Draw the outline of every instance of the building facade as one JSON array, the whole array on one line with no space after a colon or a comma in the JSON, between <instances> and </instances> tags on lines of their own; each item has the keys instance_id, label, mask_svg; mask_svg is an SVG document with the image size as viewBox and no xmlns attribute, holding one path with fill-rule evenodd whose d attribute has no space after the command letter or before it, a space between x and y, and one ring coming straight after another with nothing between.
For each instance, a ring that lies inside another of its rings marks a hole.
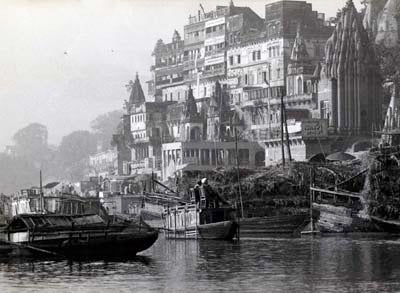
<instances>
[{"instance_id":1,"label":"building facade","mask_svg":"<svg viewBox=\"0 0 400 293\"><path fill-rule=\"evenodd\" d=\"M127 174L136 174L156 172L165 180L183 170L194 171L211 170L217 166L234 166L233 156L238 155L241 165L251 167L274 164L281 160L283 148L287 159L289 147L293 160L303 161L318 153L328 154L334 150L336 142L344 137L361 137L380 127L381 91L377 64L368 33L362 25L361 16L350 0L334 20L326 21L324 15L313 10L311 4L304 1L279 1L265 5L265 19L261 18L248 7L237 7L232 2L227 6L218 6L212 12L206 12L202 9L194 16L189 16L189 23L184 25L183 41L176 30L170 43L158 41L153 52L154 63L151 69L153 77L149 83L149 95L153 102L145 101L138 77L131 85L131 96L126 105L123 140L128 143L118 145L126 163L122 169ZM239 154L233 153L235 134L239 141ZM282 149L282 133L286 142Z\"/></svg>"}]
</instances>

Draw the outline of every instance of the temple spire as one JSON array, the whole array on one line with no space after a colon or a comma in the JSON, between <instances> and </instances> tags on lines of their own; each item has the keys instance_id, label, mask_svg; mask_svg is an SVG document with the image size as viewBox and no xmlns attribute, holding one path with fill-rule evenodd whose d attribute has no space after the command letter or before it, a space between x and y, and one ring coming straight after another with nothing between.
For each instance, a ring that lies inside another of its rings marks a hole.
<instances>
[{"instance_id":1,"label":"temple spire","mask_svg":"<svg viewBox=\"0 0 400 293\"><path fill-rule=\"evenodd\" d=\"M309 55L307 51L306 44L306 43L303 37L301 28L301 24L298 24L297 30L297 34L293 45L291 56L291 60L296 62L303 61L309 59Z\"/></svg>"},{"instance_id":2,"label":"temple spire","mask_svg":"<svg viewBox=\"0 0 400 293\"><path fill-rule=\"evenodd\" d=\"M145 97L140 83L138 71L135 75L135 80L133 83L131 80L128 86L130 90L130 94L129 103L131 105L144 103L145 101Z\"/></svg>"}]
</instances>

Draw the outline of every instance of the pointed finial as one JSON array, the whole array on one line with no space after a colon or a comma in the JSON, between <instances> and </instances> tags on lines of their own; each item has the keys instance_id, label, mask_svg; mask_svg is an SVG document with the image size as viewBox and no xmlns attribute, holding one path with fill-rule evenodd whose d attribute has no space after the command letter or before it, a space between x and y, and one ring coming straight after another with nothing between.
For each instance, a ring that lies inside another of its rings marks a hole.
<instances>
[{"instance_id":1,"label":"pointed finial","mask_svg":"<svg viewBox=\"0 0 400 293\"><path fill-rule=\"evenodd\" d=\"M230 0L229 6L232 7L234 7L234 3L233 0Z\"/></svg>"}]
</instances>

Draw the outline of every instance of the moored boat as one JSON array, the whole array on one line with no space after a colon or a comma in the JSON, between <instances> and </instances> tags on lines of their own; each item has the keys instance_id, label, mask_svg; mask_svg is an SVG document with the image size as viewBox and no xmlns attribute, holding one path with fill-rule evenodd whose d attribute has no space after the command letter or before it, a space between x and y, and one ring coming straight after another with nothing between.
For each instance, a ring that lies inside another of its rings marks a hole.
<instances>
[{"instance_id":1,"label":"moored boat","mask_svg":"<svg viewBox=\"0 0 400 293\"><path fill-rule=\"evenodd\" d=\"M300 214L288 215L280 215L264 217L244 218L240 219L240 238L262 238L280 235L296 236L305 225L308 218L308 213L298 213Z\"/></svg>"},{"instance_id":2,"label":"moored boat","mask_svg":"<svg viewBox=\"0 0 400 293\"><path fill-rule=\"evenodd\" d=\"M164 217L164 228L165 236L170 239L197 239L220 240L232 240L236 233L238 228L238 224L234 219L235 210L232 208L205 208L201 209L194 204L186 204L166 209Z\"/></svg>"},{"instance_id":3,"label":"moored boat","mask_svg":"<svg viewBox=\"0 0 400 293\"><path fill-rule=\"evenodd\" d=\"M377 232L378 230L376 226L371 221L369 217L366 213L366 207L363 199L362 194L341 190L332 190L314 187L311 187L310 190L313 195L313 202L312 207L316 212L318 219L316 224L318 229L322 232L335 233L358 232Z\"/></svg>"},{"instance_id":4,"label":"moored boat","mask_svg":"<svg viewBox=\"0 0 400 293\"><path fill-rule=\"evenodd\" d=\"M127 220L111 217L107 220L95 214L87 215L34 214L23 214L14 217L0 234L0 250L3 254L16 255L40 255L66 257L70 258L83 257L134 256L139 252L145 250L155 243L158 237L158 232L139 219L137 220Z\"/></svg>"}]
</instances>

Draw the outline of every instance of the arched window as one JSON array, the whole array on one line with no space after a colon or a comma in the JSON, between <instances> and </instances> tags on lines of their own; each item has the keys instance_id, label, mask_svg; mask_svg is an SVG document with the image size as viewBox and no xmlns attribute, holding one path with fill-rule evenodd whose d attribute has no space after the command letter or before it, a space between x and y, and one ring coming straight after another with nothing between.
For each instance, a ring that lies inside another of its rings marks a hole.
<instances>
[{"instance_id":1,"label":"arched window","mask_svg":"<svg viewBox=\"0 0 400 293\"><path fill-rule=\"evenodd\" d=\"M297 82L297 92L299 95L303 94L303 85L302 78L300 77L298 77Z\"/></svg>"}]
</instances>

